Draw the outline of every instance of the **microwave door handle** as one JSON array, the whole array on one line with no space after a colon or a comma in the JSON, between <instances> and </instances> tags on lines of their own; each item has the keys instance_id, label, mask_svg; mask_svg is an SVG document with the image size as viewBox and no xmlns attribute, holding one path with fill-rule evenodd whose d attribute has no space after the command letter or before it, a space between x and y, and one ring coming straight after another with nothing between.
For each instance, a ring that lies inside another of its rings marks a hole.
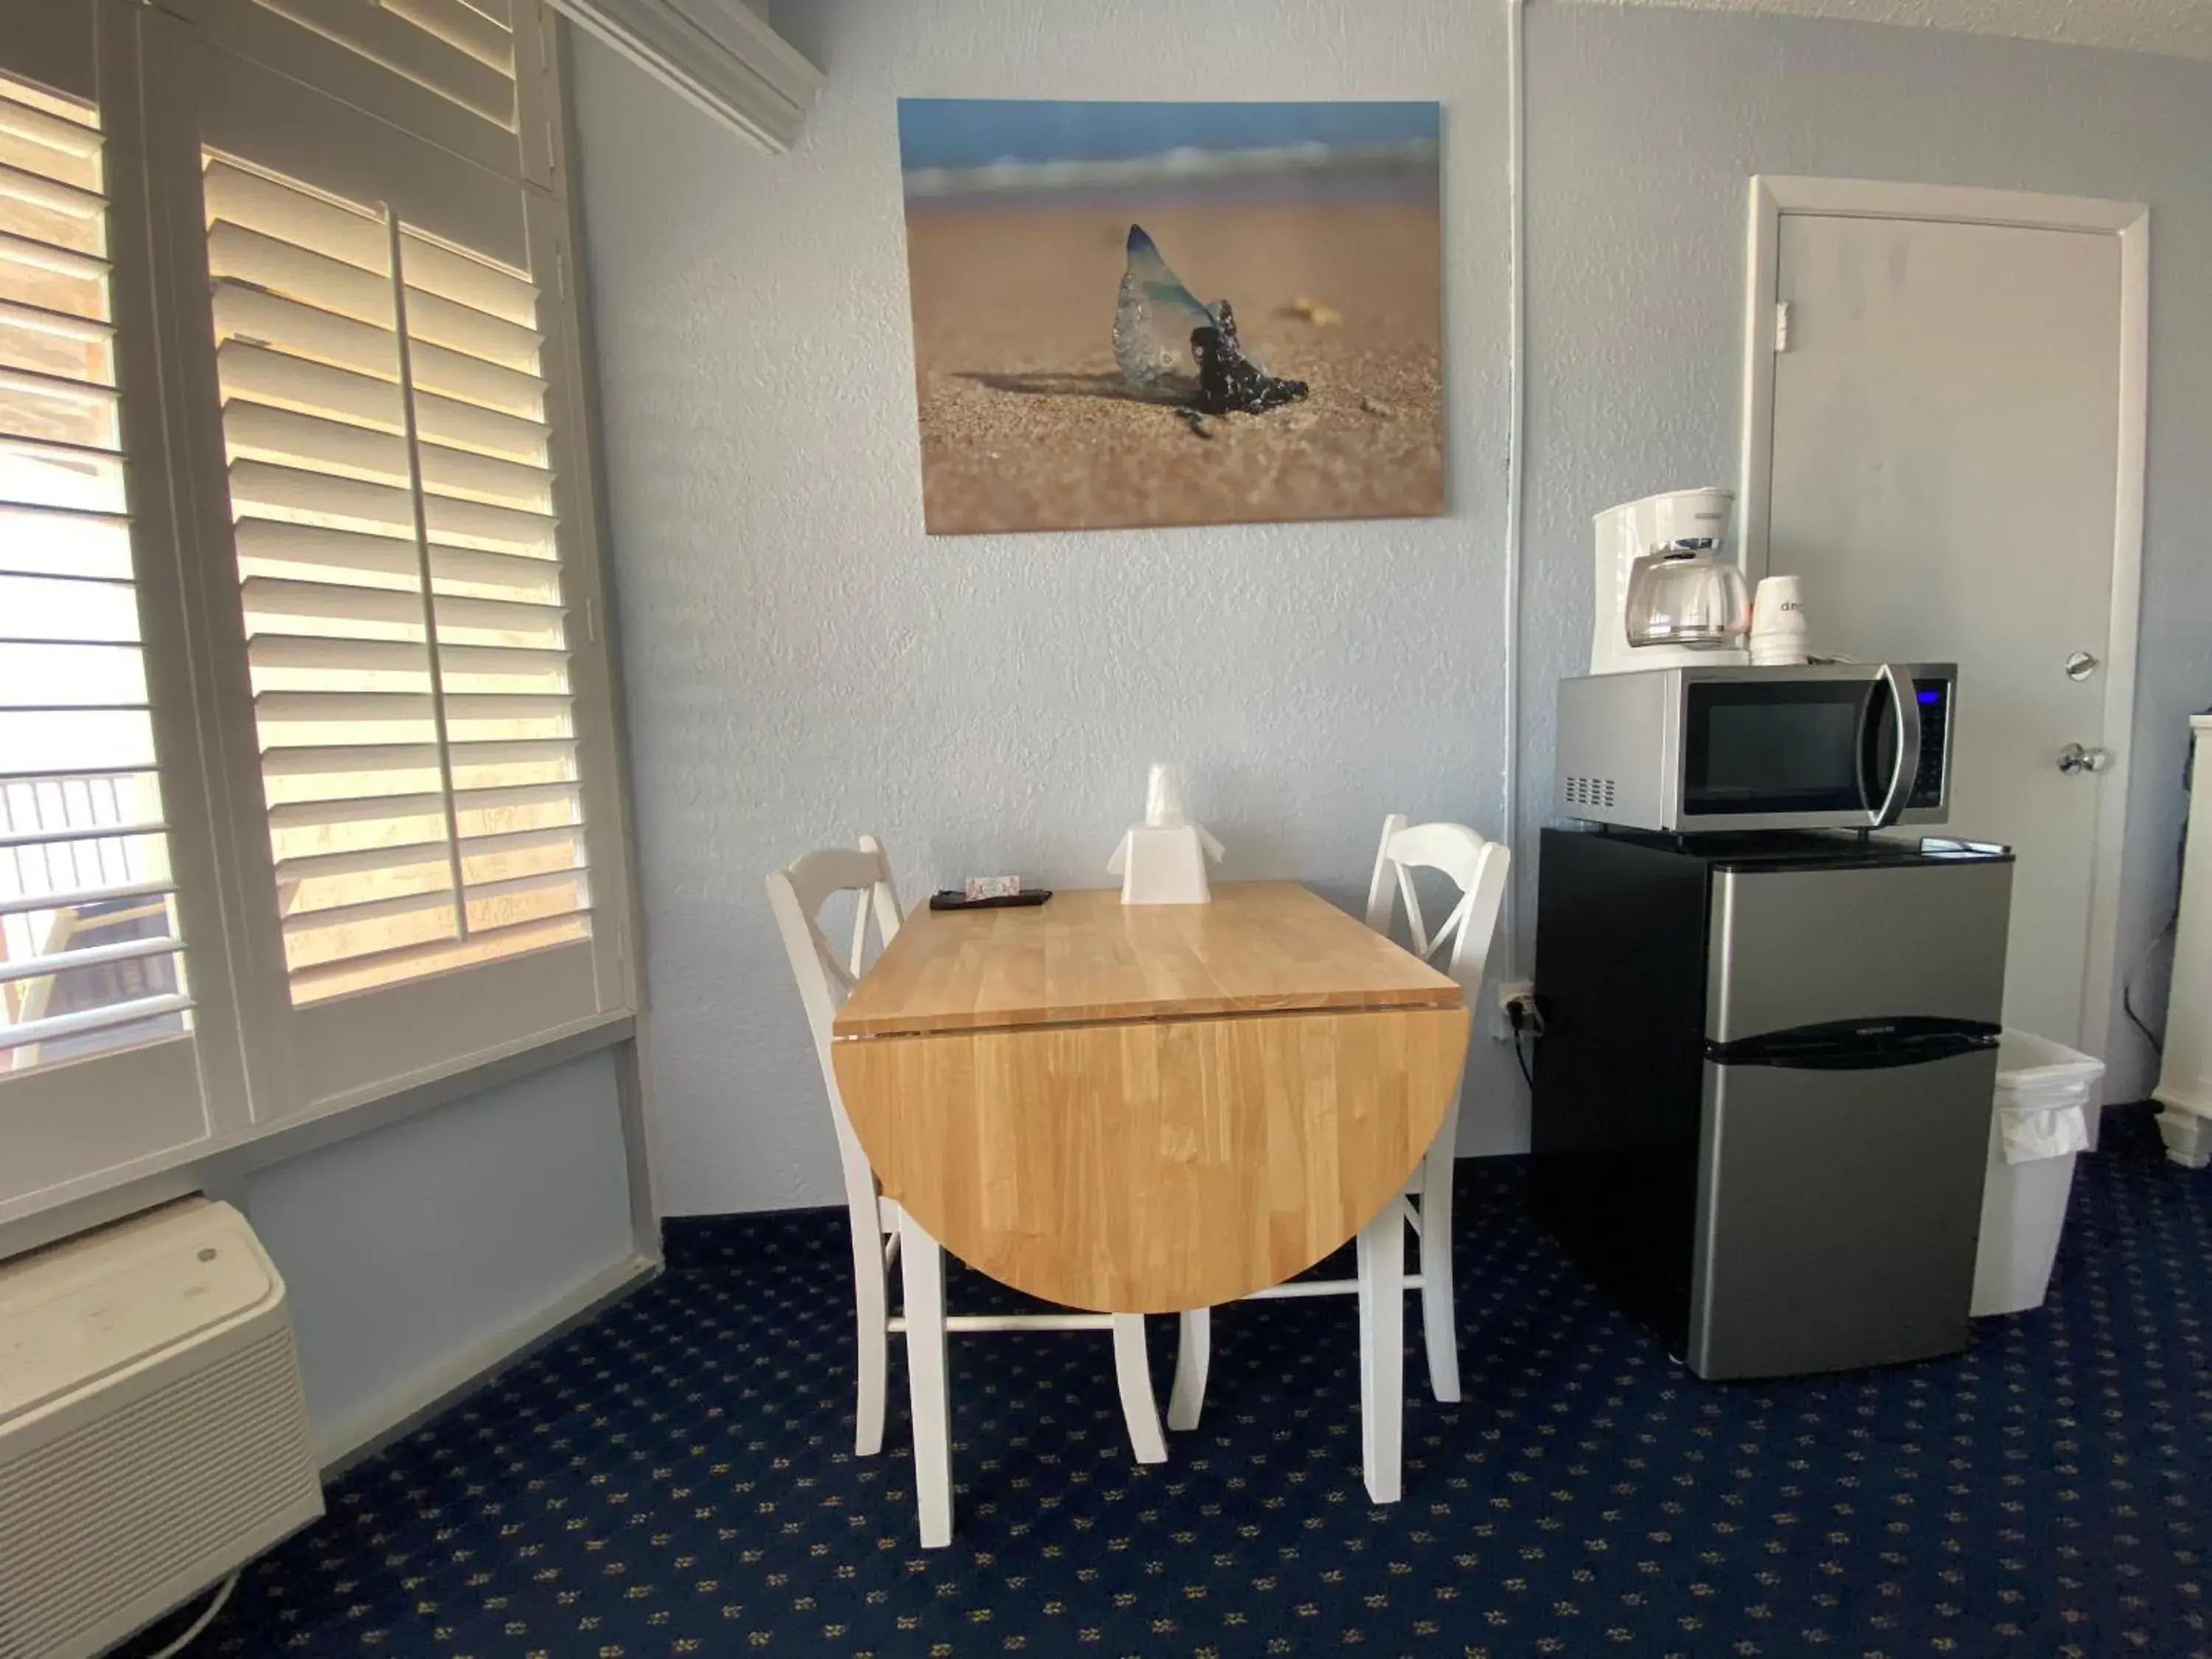
<instances>
[{"instance_id":1,"label":"microwave door handle","mask_svg":"<svg viewBox=\"0 0 2212 1659\"><path fill-rule=\"evenodd\" d=\"M1887 662L1881 666L1880 678L1889 691L1895 728L1895 760L1892 776L1882 804L1873 811L1869 828L1878 830L1894 825L1903 815L1918 773L1922 736L1916 682L1899 665ZM1869 698L1870 719L1875 699Z\"/></svg>"}]
</instances>

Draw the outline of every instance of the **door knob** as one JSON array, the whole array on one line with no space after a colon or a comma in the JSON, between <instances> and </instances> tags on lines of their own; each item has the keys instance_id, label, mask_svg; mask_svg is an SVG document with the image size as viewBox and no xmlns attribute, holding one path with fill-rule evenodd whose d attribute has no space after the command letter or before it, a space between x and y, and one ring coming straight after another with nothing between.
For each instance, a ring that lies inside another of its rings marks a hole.
<instances>
[{"instance_id":1,"label":"door knob","mask_svg":"<svg viewBox=\"0 0 2212 1659\"><path fill-rule=\"evenodd\" d=\"M2084 772L2100 773L2106 769L2111 761L2110 750L2100 745L2085 746L2078 743L2069 743L2060 751L2057 762L2058 769L2063 774L2073 775Z\"/></svg>"},{"instance_id":2,"label":"door knob","mask_svg":"<svg viewBox=\"0 0 2212 1659\"><path fill-rule=\"evenodd\" d=\"M2077 651L2069 655L2064 665L2064 670L2069 678L2078 683L2087 680L2100 665L2098 659L2090 653Z\"/></svg>"}]
</instances>

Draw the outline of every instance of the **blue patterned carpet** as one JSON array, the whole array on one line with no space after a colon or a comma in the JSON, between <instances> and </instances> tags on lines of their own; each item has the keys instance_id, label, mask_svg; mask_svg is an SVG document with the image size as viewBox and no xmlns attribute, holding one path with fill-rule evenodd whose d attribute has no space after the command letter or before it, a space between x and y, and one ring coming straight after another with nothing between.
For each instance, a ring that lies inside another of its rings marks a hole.
<instances>
[{"instance_id":1,"label":"blue patterned carpet","mask_svg":"<svg viewBox=\"0 0 2212 1659\"><path fill-rule=\"evenodd\" d=\"M2084 1159L2052 1303L2037 1314L1984 1323L1967 1358L1821 1382L1713 1386L1694 1381L1593 1293L1525 1217L1516 1164L1462 1164L1460 1274L1466 1403L1437 1407L1410 1353L1404 1502L1375 1509L1360 1486L1353 1310L1346 1299L1245 1305L1219 1313L1206 1421L1154 1470L1128 1458L1103 1334L955 1338L957 1544L929 1554L916 1547L900 1360L886 1453L853 1458L843 1216L825 1211L672 1224L667 1275L337 1485L328 1518L258 1565L194 1654L343 1656L977 1655L1020 1651L1177 1656L1362 1652L1457 1655L2212 1656L2206 1605L2212 1480L2212 1384L2202 1307L2212 1272L2212 1181L2160 1164L2145 1118L2115 1113L2104 1155ZM1173 1339L1165 1320L1152 1326L1163 1398ZM993 1298L988 1285L956 1276L954 1305Z\"/></svg>"}]
</instances>

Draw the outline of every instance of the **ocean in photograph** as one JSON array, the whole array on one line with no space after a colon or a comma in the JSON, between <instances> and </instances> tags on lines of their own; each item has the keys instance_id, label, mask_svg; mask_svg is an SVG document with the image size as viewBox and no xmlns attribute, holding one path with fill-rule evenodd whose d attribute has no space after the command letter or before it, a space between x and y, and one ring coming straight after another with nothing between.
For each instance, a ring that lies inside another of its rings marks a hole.
<instances>
[{"instance_id":1,"label":"ocean in photograph","mask_svg":"<svg viewBox=\"0 0 2212 1659\"><path fill-rule=\"evenodd\" d=\"M901 100L899 110L926 527L935 534L1437 514L1443 509L1437 105L1410 102L1209 103Z\"/></svg>"}]
</instances>

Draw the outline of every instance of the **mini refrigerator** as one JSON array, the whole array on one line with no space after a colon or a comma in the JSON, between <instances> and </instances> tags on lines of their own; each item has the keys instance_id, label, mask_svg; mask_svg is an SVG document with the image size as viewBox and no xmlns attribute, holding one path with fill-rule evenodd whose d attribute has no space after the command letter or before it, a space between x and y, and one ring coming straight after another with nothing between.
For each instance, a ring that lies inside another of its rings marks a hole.
<instances>
[{"instance_id":1,"label":"mini refrigerator","mask_svg":"<svg viewBox=\"0 0 2212 1659\"><path fill-rule=\"evenodd\" d=\"M1966 1347L1994 1089L2011 884L2010 853L1988 846L1804 830L1679 836L1631 831L1547 830L1542 835L1534 992L1543 1025L1534 1074L1534 1194L1538 1216L1595 1281L1698 1376L1717 1381L1827 1371L1930 1358Z\"/></svg>"}]
</instances>

